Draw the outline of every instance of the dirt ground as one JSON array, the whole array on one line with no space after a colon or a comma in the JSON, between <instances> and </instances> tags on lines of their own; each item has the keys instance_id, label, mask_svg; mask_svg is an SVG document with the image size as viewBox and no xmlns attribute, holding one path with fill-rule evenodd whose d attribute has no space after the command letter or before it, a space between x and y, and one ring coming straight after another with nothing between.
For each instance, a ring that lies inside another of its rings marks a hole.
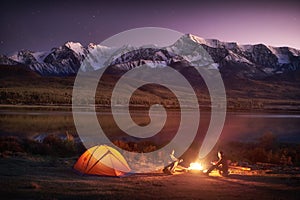
<instances>
[{"instance_id":1,"label":"dirt ground","mask_svg":"<svg viewBox=\"0 0 300 200\"><path fill-rule=\"evenodd\" d=\"M299 199L300 191L300 175L274 174L255 175L253 174L230 174L229 177L222 177L213 175L209 176L196 173L187 173L176 175L166 175L162 173L134 174L126 177L119 178L88 176L82 176L77 174L73 171L72 166L76 160L75 158L62 159L29 157L10 157L6 158L0 158L0 188L1 198L12 199L116 199L204 199L273 199Z\"/></svg>"}]
</instances>

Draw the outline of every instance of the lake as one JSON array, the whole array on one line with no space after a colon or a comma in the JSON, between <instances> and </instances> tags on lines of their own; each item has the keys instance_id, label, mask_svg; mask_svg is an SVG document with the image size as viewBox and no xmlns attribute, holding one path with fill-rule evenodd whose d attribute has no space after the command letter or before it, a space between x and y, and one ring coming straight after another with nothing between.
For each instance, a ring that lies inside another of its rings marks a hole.
<instances>
[{"instance_id":1,"label":"lake","mask_svg":"<svg viewBox=\"0 0 300 200\"><path fill-rule=\"evenodd\" d=\"M261 113L237 113L229 112L226 116L225 124L219 140L226 141L253 141L260 137L263 133L270 132L278 137L279 141L300 143L300 115L298 114ZM0 110L0 136L15 136L33 138L40 134L64 134L67 132L72 134L76 134L76 129L74 125L73 117L71 111L51 111L35 109L10 109L6 108ZM148 121L147 115L139 112L132 114L136 121ZM206 113L200 113L204 120L209 119L210 115ZM88 112L83 112L82 115L88 117L92 113ZM174 112L170 119L178 117L178 113ZM102 117L109 117L110 113L101 113ZM112 125L107 122L107 126ZM123 113L118 114L123 116Z\"/></svg>"}]
</instances>

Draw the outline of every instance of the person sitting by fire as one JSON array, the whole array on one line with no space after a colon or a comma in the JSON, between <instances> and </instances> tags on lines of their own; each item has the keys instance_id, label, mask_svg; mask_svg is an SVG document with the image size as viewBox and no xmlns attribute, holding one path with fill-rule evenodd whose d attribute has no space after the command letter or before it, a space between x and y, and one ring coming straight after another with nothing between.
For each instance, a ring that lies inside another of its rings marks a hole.
<instances>
[{"instance_id":1,"label":"person sitting by fire","mask_svg":"<svg viewBox=\"0 0 300 200\"><path fill-rule=\"evenodd\" d=\"M214 162L211 162L212 166L205 172L204 173L208 175L215 169L219 170L220 175L221 175L225 176L229 174L228 169L228 162L225 156L224 155L223 151L219 151L218 154L218 156L219 160Z\"/></svg>"},{"instance_id":2,"label":"person sitting by fire","mask_svg":"<svg viewBox=\"0 0 300 200\"><path fill-rule=\"evenodd\" d=\"M167 174L174 174L179 164L183 162L183 159L176 158L174 155L174 149L170 155L171 159L172 159L172 163L171 163L165 167L164 166L163 172ZM183 168L182 166L181 169Z\"/></svg>"}]
</instances>

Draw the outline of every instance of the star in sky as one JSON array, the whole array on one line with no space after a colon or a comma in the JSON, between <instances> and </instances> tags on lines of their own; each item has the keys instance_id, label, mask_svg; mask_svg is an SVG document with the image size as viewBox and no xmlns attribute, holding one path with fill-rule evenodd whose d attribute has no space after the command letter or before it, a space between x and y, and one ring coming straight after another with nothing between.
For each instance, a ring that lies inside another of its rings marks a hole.
<instances>
[{"instance_id":1,"label":"star in sky","mask_svg":"<svg viewBox=\"0 0 300 200\"><path fill-rule=\"evenodd\" d=\"M242 44L249 44L262 43L274 46L290 46L300 49L300 31L299 27L300 9L300 1L288 0L275 2L270 0L258 1L246 1L230 0L222 2L216 0L200 1L185 0L176 2L169 0L163 1L158 4L148 1L133 1L127 2L114 0L106 1L87 1L66 0L61 2L57 0L47 1L39 1L29 0L25 1L9 0L1 0L0 24L1 28L0 37L1 44L0 53L9 55L21 49L29 49L34 51L47 50L61 45L68 41L79 42L86 45L92 42L98 44L115 34L129 29L141 27L160 27L172 29L184 33L191 33L204 38L212 38L224 41L233 41Z\"/></svg>"}]
</instances>

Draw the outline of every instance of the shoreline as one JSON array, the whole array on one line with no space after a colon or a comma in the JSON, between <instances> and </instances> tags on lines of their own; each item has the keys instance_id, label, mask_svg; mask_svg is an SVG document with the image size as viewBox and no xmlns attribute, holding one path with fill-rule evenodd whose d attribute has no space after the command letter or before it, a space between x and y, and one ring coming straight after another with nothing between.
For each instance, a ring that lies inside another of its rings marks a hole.
<instances>
[{"instance_id":1,"label":"shoreline","mask_svg":"<svg viewBox=\"0 0 300 200\"><path fill-rule=\"evenodd\" d=\"M28 110L35 109L43 111L68 111L72 112L72 106L71 104L65 105L39 105L17 104L0 104L0 112L3 108L3 110L10 109L14 109L19 110L17 109L23 110L21 109ZM300 110L294 109L283 109L279 106L278 108L274 109L233 109L227 108L226 112L231 113L258 113L277 114L283 113L288 114L300 114ZM138 105L130 105L131 108L135 108L134 112L135 111L141 111L145 110L149 108L148 106ZM100 109L104 111L109 109L109 105L96 105L96 109ZM91 106L87 106L77 107L78 108L86 109L87 110L93 108L92 104ZM169 107L168 109L171 111L178 112L180 108L175 108ZM186 111L191 111L194 109L191 107L184 107L183 110ZM116 106L116 108L120 108L120 110L126 109L128 107L124 106ZM209 112L210 109L205 108L204 110L200 108L200 112Z\"/></svg>"}]
</instances>

